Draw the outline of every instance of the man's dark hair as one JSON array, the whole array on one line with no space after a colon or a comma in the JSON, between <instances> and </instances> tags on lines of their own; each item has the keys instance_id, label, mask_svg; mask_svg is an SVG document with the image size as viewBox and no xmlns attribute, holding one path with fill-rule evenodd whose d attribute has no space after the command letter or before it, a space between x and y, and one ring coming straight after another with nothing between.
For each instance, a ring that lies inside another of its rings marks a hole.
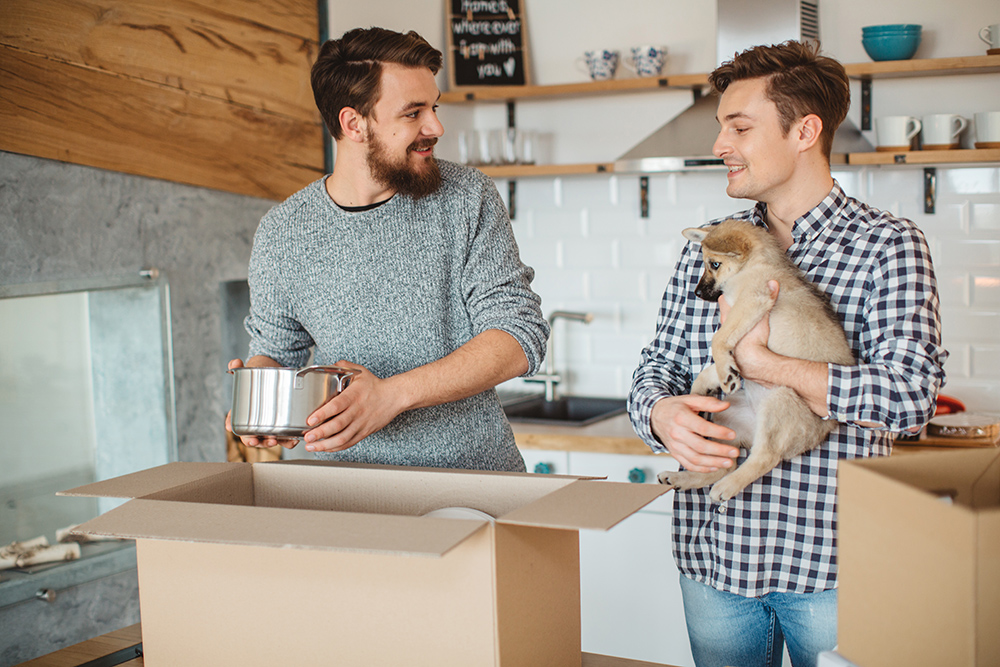
<instances>
[{"instance_id":1,"label":"man's dark hair","mask_svg":"<svg viewBox=\"0 0 1000 667\"><path fill-rule=\"evenodd\" d=\"M786 136L793 122L809 114L814 114L822 120L821 149L826 157L830 158L834 134L846 116L850 105L850 84L844 68L836 59L819 55L819 47L795 41L787 41L778 45L757 46L736 54L732 60L725 62L709 75L709 82L720 95L735 81L760 78L766 78L766 96L776 105L783 132Z\"/></svg>"},{"instance_id":2,"label":"man's dark hair","mask_svg":"<svg viewBox=\"0 0 1000 667\"><path fill-rule=\"evenodd\" d=\"M380 86L383 63L393 63L409 67L427 67L434 75L441 69L443 55L413 30L405 34L381 28L374 27L367 29L356 29L346 32L339 40L328 40L322 46L311 71L311 81L316 103L322 117L334 139L340 139L343 135L338 118L343 107L351 107L364 117L370 117L381 94Z\"/></svg>"}]
</instances>

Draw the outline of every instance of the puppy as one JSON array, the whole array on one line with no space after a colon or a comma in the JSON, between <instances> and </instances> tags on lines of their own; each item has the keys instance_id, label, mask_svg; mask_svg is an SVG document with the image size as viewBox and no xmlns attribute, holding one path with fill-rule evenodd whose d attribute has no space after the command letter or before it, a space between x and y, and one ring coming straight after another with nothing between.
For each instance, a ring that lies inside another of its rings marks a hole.
<instances>
[{"instance_id":1,"label":"puppy","mask_svg":"<svg viewBox=\"0 0 1000 667\"><path fill-rule=\"evenodd\" d=\"M787 387L767 388L747 380L739 390L740 376L734 360L733 348L762 318L769 317L768 347L779 355L851 366L855 361L842 327L825 294L809 283L768 232L746 221L728 220L709 228L690 228L682 231L686 239L701 244L705 270L694 292L700 298L716 302L723 294L732 308L711 341L713 362L696 377L690 393L714 396L720 389L731 406L713 415L713 421L731 429L738 435L731 444L750 450L742 465L712 473L664 471L658 475L659 482L683 490L713 485L709 496L717 502L727 501L784 460L788 460L818 446L837 425L836 421L820 419L793 390ZM779 282L776 300L768 286L770 279Z\"/></svg>"}]
</instances>

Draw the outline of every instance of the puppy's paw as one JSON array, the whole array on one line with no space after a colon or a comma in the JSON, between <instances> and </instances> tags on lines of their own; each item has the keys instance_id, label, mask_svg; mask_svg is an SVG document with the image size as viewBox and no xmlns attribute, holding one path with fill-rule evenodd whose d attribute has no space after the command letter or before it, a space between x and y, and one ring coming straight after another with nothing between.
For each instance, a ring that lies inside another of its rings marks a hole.
<instances>
[{"instance_id":1,"label":"puppy's paw","mask_svg":"<svg viewBox=\"0 0 1000 667\"><path fill-rule=\"evenodd\" d=\"M710 490L709 495L713 501L723 503L731 499L740 493L746 486L734 480L732 476L727 476L714 484Z\"/></svg>"},{"instance_id":2,"label":"puppy's paw","mask_svg":"<svg viewBox=\"0 0 1000 667\"><path fill-rule=\"evenodd\" d=\"M660 483L672 487L673 489L682 491L706 486L703 474L686 471L664 471L658 474L657 478Z\"/></svg>"},{"instance_id":3,"label":"puppy's paw","mask_svg":"<svg viewBox=\"0 0 1000 667\"><path fill-rule=\"evenodd\" d=\"M730 351L729 356L729 362L723 365L718 368L718 375L721 388L724 394L732 394L740 388L741 376Z\"/></svg>"},{"instance_id":4,"label":"puppy's paw","mask_svg":"<svg viewBox=\"0 0 1000 667\"><path fill-rule=\"evenodd\" d=\"M675 488L673 484L670 480L671 475L679 474L675 471L661 471L657 476L657 481L661 484L668 486L672 488Z\"/></svg>"}]
</instances>

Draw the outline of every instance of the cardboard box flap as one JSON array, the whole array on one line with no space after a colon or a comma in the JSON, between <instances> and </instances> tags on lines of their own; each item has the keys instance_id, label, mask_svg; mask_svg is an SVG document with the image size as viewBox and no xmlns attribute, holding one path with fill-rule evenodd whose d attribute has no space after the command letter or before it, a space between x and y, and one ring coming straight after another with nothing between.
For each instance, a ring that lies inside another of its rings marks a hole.
<instances>
[{"instance_id":1,"label":"cardboard box flap","mask_svg":"<svg viewBox=\"0 0 1000 667\"><path fill-rule=\"evenodd\" d=\"M531 503L499 517L498 522L511 524L568 529L589 529L606 531L660 496L670 491L670 487L658 484L642 484L580 480L558 489Z\"/></svg>"},{"instance_id":2,"label":"cardboard box flap","mask_svg":"<svg viewBox=\"0 0 1000 667\"><path fill-rule=\"evenodd\" d=\"M77 527L75 533L134 539L142 538L289 548L394 553L441 556L487 524L486 520L436 519L427 517L384 515L156 500L135 499Z\"/></svg>"},{"instance_id":3,"label":"cardboard box flap","mask_svg":"<svg viewBox=\"0 0 1000 667\"><path fill-rule=\"evenodd\" d=\"M231 469L233 465L244 466L249 464L174 462L122 476L85 485L57 493L56 495L65 496L136 498L213 476Z\"/></svg>"},{"instance_id":4,"label":"cardboard box flap","mask_svg":"<svg viewBox=\"0 0 1000 667\"><path fill-rule=\"evenodd\" d=\"M956 504L971 508L1000 507L1000 451L991 449L928 452L908 454L903 457L879 458L850 461L851 466L859 466L906 486L938 498L948 497Z\"/></svg>"}]
</instances>

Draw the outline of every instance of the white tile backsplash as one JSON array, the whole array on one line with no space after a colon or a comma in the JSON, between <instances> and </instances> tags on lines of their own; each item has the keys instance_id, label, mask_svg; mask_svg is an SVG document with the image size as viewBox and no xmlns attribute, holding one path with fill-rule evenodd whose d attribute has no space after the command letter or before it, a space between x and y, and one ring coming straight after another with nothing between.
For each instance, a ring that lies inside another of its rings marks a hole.
<instances>
[{"instance_id":1,"label":"white tile backsplash","mask_svg":"<svg viewBox=\"0 0 1000 667\"><path fill-rule=\"evenodd\" d=\"M545 315L557 309L592 311L596 319L590 324L560 322L556 327L554 361L564 380L561 390L583 395L626 396L641 349L653 337L661 296L683 246L682 230L753 206L751 201L730 199L725 193L725 175L721 172L690 172L649 176L649 218L640 217L638 175L601 175L517 180L517 218L513 225L524 262L536 268L535 288L541 296ZM1000 168L992 166L937 167L938 195L936 214L923 213L923 170L916 167L841 168L833 173L848 194L880 208L911 219L926 233L938 274L945 342L951 355L946 367L950 380L943 392L962 399L970 409L1000 411ZM507 183L504 179L497 186L506 198Z\"/></svg>"}]
</instances>

